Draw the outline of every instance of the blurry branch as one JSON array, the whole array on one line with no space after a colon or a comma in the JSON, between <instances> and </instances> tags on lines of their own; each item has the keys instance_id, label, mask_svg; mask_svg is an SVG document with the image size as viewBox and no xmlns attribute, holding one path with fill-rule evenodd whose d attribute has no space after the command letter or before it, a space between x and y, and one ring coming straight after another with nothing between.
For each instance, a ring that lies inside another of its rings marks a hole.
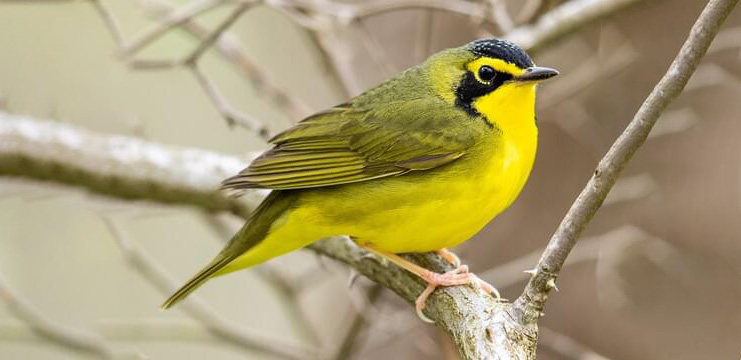
<instances>
[{"instance_id":1,"label":"blurry branch","mask_svg":"<svg viewBox=\"0 0 741 360\"><path fill-rule=\"evenodd\" d=\"M612 51L606 59L598 55L594 55L581 62L577 68L564 76L557 82L551 84L547 84L543 93L539 98L539 104L545 109L562 103L587 89L592 85L604 80L608 79L636 62L639 55L633 46L626 42Z\"/></svg>"},{"instance_id":2,"label":"blurry branch","mask_svg":"<svg viewBox=\"0 0 741 360\"><path fill-rule=\"evenodd\" d=\"M304 0L272 1L276 7L295 15L294 19L307 30L344 88L346 93L351 95L359 93L363 89L356 77L355 68L351 65L352 55L346 43L337 35L344 27L357 25L362 19L404 9L411 8L449 12L470 17L481 28L485 21L494 21L506 34L502 36L520 45L530 52L536 51L548 44L575 32L586 24L605 18L632 4L642 2L647 0L576 0L570 1L542 16L535 24L515 27L501 0L464 1L414 0L383 0L359 2L350 4L331 1L319 2Z\"/></svg>"},{"instance_id":3,"label":"blurry branch","mask_svg":"<svg viewBox=\"0 0 741 360\"><path fill-rule=\"evenodd\" d=\"M227 0L198 0L192 2L187 5L180 8L164 19L159 23L142 32L132 40L128 41L119 51L119 55L126 60L164 35L169 31L201 14L214 9L224 4Z\"/></svg>"},{"instance_id":4,"label":"blurry branch","mask_svg":"<svg viewBox=\"0 0 741 360\"><path fill-rule=\"evenodd\" d=\"M177 204L199 206L209 211L225 210L246 218L249 213L216 193L217 183L227 175L238 171L247 163L236 158L200 150L169 147L130 137L96 134L69 126L0 113L0 174L43 180L51 180L79 187L105 195L127 199L138 198ZM471 287L452 287L437 290L428 301L427 316L435 319L442 328L452 335L455 342L471 359L482 358L494 352L486 330L493 309L500 309L506 305L495 303L491 297ZM362 274L395 292L411 303L425 287L420 280L404 270L379 263L365 256L365 252L348 239L334 238L315 243L310 247L315 251L350 265ZM171 291L176 286L150 258L127 242L122 242L122 249L134 267L164 291ZM441 272L450 269L450 265L436 255L423 254L411 256L430 268ZM245 196L245 203L257 205L265 192L248 192ZM184 302L183 308L200 307L197 298ZM210 317L210 312L197 311L196 315ZM500 314L499 321L508 321L499 311L494 313Z\"/></svg>"},{"instance_id":5,"label":"blurry branch","mask_svg":"<svg viewBox=\"0 0 741 360\"><path fill-rule=\"evenodd\" d=\"M219 113L226 119L227 123L231 126L238 124L249 130L256 132L256 134L264 139L270 139L269 129L261 124L259 120L240 112L231 106L226 99L217 88L214 82L205 75L195 62L187 66L203 89L205 93L212 102Z\"/></svg>"},{"instance_id":6,"label":"blurry branch","mask_svg":"<svg viewBox=\"0 0 741 360\"><path fill-rule=\"evenodd\" d=\"M314 7L315 11L330 13L342 20L345 23L350 23L359 19L372 17L395 11L407 9L427 9L450 12L471 17L480 16L484 9L482 5L470 1L456 0L377 0L375 1L367 1L348 4L344 4L336 2L331 6L318 6ZM298 3L302 1L294 1Z\"/></svg>"},{"instance_id":7,"label":"blurry branch","mask_svg":"<svg viewBox=\"0 0 741 360\"><path fill-rule=\"evenodd\" d=\"M610 246L615 243L626 241L626 239L639 241L646 238L646 233L642 230L630 225L626 225L600 235L588 238L582 239L579 246L568 257L564 266L569 266L591 261L596 261L599 257L602 249ZM531 277L528 271L539 259L545 249L539 249L509 262L495 267L480 274L481 278L490 282L500 288L505 288L527 280Z\"/></svg>"},{"instance_id":8,"label":"blurry branch","mask_svg":"<svg viewBox=\"0 0 741 360\"><path fill-rule=\"evenodd\" d=\"M713 64L703 64L696 70L696 76L693 76L687 85L686 91L693 91L709 87L718 86L725 86L731 89L736 89L741 80L733 72L729 71L723 67Z\"/></svg>"},{"instance_id":9,"label":"blurry branch","mask_svg":"<svg viewBox=\"0 0 741 360\"><path fill-rule=\"evenodd\" d=\"M710 53L718 52L733 49L741 50L741 25L736 27L728 28L721 31L717 36L715 40L708 51ZM741 52L739 52L739 60L741 60Z\"/></svg>"},{"instance_id":10,"label":"blurry branch","mask_svg":"<svg viewBox=\"0 0 741 360\"><path fill-rule=\"evenodd\" d=\"M551 239L522 295L513 304L522 323L536 322L541 315L550 291L555 288L555 280L582 232L598 210L623 169L647 138L653 126L670 103L679 96L703 57L722 24L738 2L738 0L710 0L694 25L685 43L665 74L642 105L626 129L616 141L598 165L592 177L571 207Z\"/></svg>"},{"instance_id":11,"label":"blurry branch","mask_svg":"<svg viewBox=\"0 0 741 360\"><path fill-rule=\"evenodd\" d=\"M604 201L603 206L612 205L641 199L645 198L655 193L659 187L654 178L648 173L644 173L636 175L630 176L625 176L617 180L613 188Z\"/></svg>"},{"instance_id":12,"label":"blurry branch","mask_svg":"<svg viewBox=\"0 0 741 360\"><path fill-rule=\"evenodd\" d=\"M363 26L363 19L388 12L411 8L445 11L466 15L482 26L485 21L492 21L513 41L532 51L551 41L574 31L586 23L605 17L630 4L645 0L573 0L541 17L535 25L516 28L503 0L483 0L479 2L456 0L447 1L387 0L349 4L332 1L318 2L306 0L275 0L269 1L247 0L196 0L176 9L166 0L150 0L145 3L152 13L156 13L159 23L142 32L132 40L127 42L113 13L100 0L89 0L100 15L119 47L119 55L135 69L145 70L162 69L184 66L191 71L219 113L232 125L238 124L265 139L271 135L263 122L239 111L229 104L216 85L197 65L197 59L212 45L240 69L253 85L257 93L262 93L295 122L309 113L308 108L301 102L278 87L248 59L236 38L225 31L250 8L259 4L270 6L284 13L307 31L326 62L332 66L331 74L342 87L344 96L355 95L363 90L353 63L353 51L340 35L347 26L357 29L362 43L378 67L389 75L397 70L384 54L383 48ZM200 41L188 56L180 60L144 60L132 58L140 51L155 42L168 32L177 29L183 29ZM222 6L237 3L230 15L211 31L196 23L195 17Z\"/></svg>"},{"instance_id":13,"label":"blurry branch","mask_svg":"<svg viewBox=\"0 0 741 360\"><path fill-rule=\"evenodd\" d=\"M203 301L197 296L193 296L181 304L181 309L191 317L203 325L210 333L226 342L247 350L256 350L275 355L288 359L299 359L316 358L318 355L316 351L278 338L270 337L256 331L238 327L237 325L222 318ZM129 241L114 221L108 218L103 218L105 223L128 264L163 293L169 294L177 289L178 283L152 258L135 246L133 242Z\"/></svg>"},{"instance_id":14,"label":"blurry branch","mask_svg":"<svg viewBox=\"0 0 741 360\"><path fill-rule=\"evenodd\" d=\"M125 47L124 35L119 22L113 15L109 8L100 0L89 0L104 22L119 49Z\"/></svg>"},{"instance_id":15,"label":"blurry branch","mask_svg":"<svg viewBox=\"0 0 741 360\"><path fill-rule=\"evenodd\" d=\"M610 360L605 357L573 339L572 338L545 327L540 327L539 336L539 345L552 351L568 359L577 360Z\"/></svg>"},{"instance_id":16,"label":"blurry branch","mask_svg":"<svg viewBox=\"0 0 741 360\"><path fill-rule=\"evenodd\" d=\"M360 21L356 26L358 35L359 35L362 43L375 64L383 73L385 78L388 78L398 73L399 71L396 67L390 60L388 55L385 49L373 35L364 22Z\"/></svg>"},{"instance_id":17,"label":"blurry branch","mask_svg":"<svg viewBox=\"0 0 741 360\"><path fill-rule=\"evenodd\" d=\"M675 276L686 288L692 288L694 275L686 263L682 253L665 240L646 233L632 238L628 238L608 244L600 253L595 272L598 299L603 306L616 310L621 309L627 306L634 305L634 301L629 292L628 286L631 282L626 279L624 272L625 268L644 260L653 267L649 273L661 272L667 275Z\"/></svg>"},{"instance_id":18,"label":"blurry branch","mask_svg":"<svg viewBox=\"0 0 741 360\"><path fill-rule=\"evenodd\" d=\"M565 217L542 256L523 294L512 304L495 303L493 299L468 287L445 288L435 292L428 302L427 316L433 319L452 336L463 357L467 359L475 359L496 356L527 359L534 358L537 335L537 320L541 315L549 293L555 286L555 279L584 228L599 208L624 166L644 141L661 113L681 92L724 20L738 0L711 0L693 28L689 38L668 71L639 110L634 119L600 163L594 175ZM378 283L393 290L408 301L412 302L423 288L420 280L396 267L390 267L363 256L364 252L347 238L335 238L314 243L311 248L318 252L346 263ZM12 129L17 131L0 131L0 141L3 135L10 134L13 146L0 148L0 173L35 177L44 172L26 170L48 166L50 156L36 156L38 152L26 150L45 146L48 139L36 136L18 136L18 124L22 124L35 135L34 126L53 127L62 132L67 131L65 138L79 140L74 130L51 124L35 124L30 120L8 120L10 126L2 126L0 130ZM423 265L436 271L443 271L451 267L434 254L408 255ZM77 141L57 141L58 145L49 149L56 154L64 154L64 146L69 145L78 152L85 151ZM75 170L81 166L72 159L57 159L55 167L61 167L70 162ZM91 164L93 170L115 167L108 163ZM157 180L166 184L174 178L164 173ZM24 166L17 166L18 151L22 153ZM168 169L181 175L176 161ZM116 157L110 156L105 158L118 166ZM177 177L181 182L189 177ZM93 188L88 183L77 184ZM131 173L138 173L133 167Z\"/></svg>"},{"instance_id":19,"label":"blurry branch","mask_svg":"<svg viewBox=\"0 0 741 360\"><path fill-rule=\"evenodd\" d=\"M125 354L117 352L99 336L94 333L72 328L57 322L47 317L36 309L27 301L12 291L0 276L0 299L5 305L9 312L26 325L38 336L56 345L78 352L94 355L104 359L125 358L132 359L137 358L142 360L145 356L133 353Z\"/></svg>"},{"instance_id":20,"label":"blurry branch","mask_svg":"<svg viewBox=\"0 0 741 360\"><path fill-rule=\"evenodd\" d=\"M520 26L507 33L504 38L513 42L528 50L532 54L542 49L546 45L551 44L564 37L582 28L586 25L600 20L612 15L632 5L640 3L647 0L574 0L566 2L537 19L534 24Z\"/></svg>"},{"instance_id":21,"label":"blurry branch","mask_svg":"<svg viewBox=\"0 0 741 360\"><path fill-rule=\"evenodd\" d=\"M513 304L497 303L489 296L467 286L444 288L434 292L427 304L426 314L451 335L464 359L499 358L534 359L537 336L537 323L550 291L555 287L555 280L582 231L601 205L622 169L645 140L662 111L679 95L725 19L739 0L711 0L701 15L675 61L635 116L633 120L600 163L593 177L574 203L546 248L524 292ZM111 195L124 197L132 191L135 197L201 206L208 209L225 209L246 216L231 206L225 206L223 198L213 196L215 185L225 174L204 173L202 168L186 162L168 160L181 158L178 153L191 151L144 143L139 140L117 137L117 146L126 146L135 141L144 148L158 151L154 168L159 171L155 177L145 169L134 167L128 154L136 149L100 146L109 144L103 135L86 134L99 145L90 147L78 140L80 131L61 125L49 124L1 115L0 124L0 173L31 178L47 178ZM397 267L379 263L369 258L348 238L334 238L317 242L310 247L315 251L343 262L410 302L414 300L424 287L418 278ZM559 16L574 15L571 7L599 4L627 4L635 1L597 1L575 0L564 5L543 17L533 27L534 34L525 47L533 47L568 32L548 24L543 18L550 21ZM434 271L443 272L451 266L434 254L414 254L407 257ZM114 190L106 180L107 171L112 168L121 170L125 174L144 174L147 182L135 177L131 183L116 183ZM604 14L604 7L594 6L585 18L593 20ZM241 163L231 158L209 153L214 163ZM191 181L190 172L202 181L188 188L181 185ZM567 21L565 28L571 32L574 21ZM162 197L160 191L173 193L178 196ZM172 289L159 279L160 288ZM85 177L104 182L103 187ZM78 158L90 160L81 164ZM193 201L192 194L201 201Z\"/></svg>"},{"instance_id":22,"label":"blurry branch","mask_svg":"<svg viewBox=\"0 0 741 360\"><path fill-rule=\"evenodd\" d=\"M240 18L243 14L260 1L239 1L230 14L213 31L208 31L192 23L193 18L205 12L231 2L226 0L199 0L172 12L167 16L163 16L160 23L143 32L133 40L125 42L121 29L113 13L98 0L88 0L94 6L117 43L119 56L126 60L132 68L143 70L165 69L183 66L191 71L217 110L226 120L230 126L237 124L265 139L269 138L268 128L258 120L238 111L231 106L226 99L218 90L215 85L198 67L197 61L205 52L209 48L216 43L231 25ZM132 59L139 51L151 44L170 31L187 24L194 32L197 28L199 41L196 47L184 58L180 60L144 60ZM241 61L243 71L255 69L249 61ZM233 53L237 47L233 46L227 48L226 41L220 41L220 47ZM168 4L164 0L156 4L160 9Z\"/></svg>"},{"instance_id":23,"label":"blurry branch","mask_svg":"<svg viewBox=\"0 0 741 360\"><path fill-rule=\"evenodd\" d=\"M319 335L310 322L306 312L302 308L300 301L300 297L302 288L292 283L290 279L273 266L274 264L269 262L261 265L255 269L256 274L264 281L274 288L285 303L289 304L286 310L293 321L300 327L302 332L309 340L312 345L320 345L320 340ZM236 230L229 227L227 223L216 214L204 213L203 217L206 223L213 231L222 242L228 241L233 235Z\"/></svg>"},{"instance_id":24,"label":"blurry branch","mask_svg":"<svg viewBox=\"0 0 741 360\"><path fill-rule=\"evenodd\" d=\"M286 111L293 122L297 122L310 114L309 107L297 98L278 86L268 75L265 71L261 69L250 59L240 41L234 34L225 31L215 41L214 48L226 59L238 68L251 83L256 93L261 94L274 103L277 108ZM176 8L166 0L147 0L146 7L156 19L161 19L166 17ZM201 42L208 34L208 30L195 20L192 19L183 23L179 28Z\"/></svg>"},{"instance_id":25,"label":"blurry branch","mask_svg":"<svg viewBox=\"0 0 741 360\"><path fill-rule=\"evenodd\" d=\"M151 143L134 137L98 134L75 127L0 112L0 174L4 175L53 181L81 187L96 193L129 200L146 200L170 204L191 205L210 211L226 211L245 217L251 210L243 204L218 193L218 185L222 179L241 170L249 159L242 160L199 149L175 147Z\"/></svg>"},{"instance_id":26,"label":"blurry branch","mask_svg":"<svg viewBox=\"0 0 741 360\"><path fill-rule=\"evenodd\" d=\"M688 130L701 122L700 117L693 109L687 107L679 109L668 111L663 115L664 120L656 125L649 135L649 139L655 138Z\"/></svg>"},{"instance_id":27,"label":"blurry branch","mask_svg":"<svg viewBox=\"0 0 741 360\"><path fill-rule=\"evenodd\" d=\"M160 341L185 342L189 343L200 342L213 344L223 342L198 323L190 320L164 320L136 319L132 320L124 319L105 319L97 321L94 326L95 334L99 334L103 339L113 342L144 341ZM15 321L0 320L0 342L12 341L19 342L32 342L45 341L33 333L30 329L19 322Z\"/></svg>"},{"instance_id":28,"label":"blurry branch","mask_svg":"<svg viewBox=\"0 0 741 360\"><path fill-rule=\"evenodd\" d=\"M491 20L496 24L500 31L500 33L506 34L512 31L515 25L514 21L510 15L506 7L506 0L484 0L484 2L486 9L485 13L489 15Z\"/></svg>"},{"instance_id":29,"label":"blurry branch","mask_svg":"<svg viewBox=\"0 0 741 360\"><path fill-rule=\"evenodd\" d=\"M379 298L382 293L383 288L378 284L372 284L366 293L367 302L364 307L355 309L355 314L350 322L349 330L345 334L345 338L341 341L339 349L333 359L338 360L342 360L351 359L357 348L361 339L363 332L367 330L370 319L367 318L367 313Z\"/></svg>"},{"instance_id":30,"label":"blurry branch","mask_svg":"<svg viewBox=\"0 0 741 360\"><path fill-rule=\"evenodd\" d=\"M489 329L494 326L506 326L512 322L505 313L508 304L496 303L492 297L469 285L437 289L428 300L425 312L428 317L435 320L438 326L450 334L464 359L483 359L504 350L509 339L505 337L498 337ZM419 279L399 267L381 263L370 257L350 239L343 237L337 237L316 242L309 247L319 253L345 263L370 279L393 291L411 304L425 287ZM437 272L443 272L451 269L451 265L446 262L435 254L408 254L407 258L427 268ZM535 331L534 326L527 326L530 331ZM534 350L534 340L531 345Z\"/></svg>"},{"instance_id":31,"label":"blurry branch","mask_svg":"<svg viewBox=\"0 0 741 360\"><path fill-rule=\"evenodd\" d=\"M525 0L525 3L522 7L520 11L515 17L515 23L526 23L531 21L536 15L539 10L543 4L543 0Z\"/></svg>"}]
</instances>

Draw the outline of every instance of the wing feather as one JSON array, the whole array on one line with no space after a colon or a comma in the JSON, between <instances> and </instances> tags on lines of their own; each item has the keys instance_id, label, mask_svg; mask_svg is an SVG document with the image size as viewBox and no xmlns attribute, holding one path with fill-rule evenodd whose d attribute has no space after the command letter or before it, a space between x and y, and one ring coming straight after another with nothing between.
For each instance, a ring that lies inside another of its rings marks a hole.
<instances>
[{"instance_id":1,"label":"wing feather","mask_svg":"<svg viewBox=\"0 0 741 360\"><path fill-rule=\"evenodd\" d=\"M458 122L468 120L438 99L422 99L391 104L382 111L370 109L356 109L346 104L309 117L294 127L274 137L271 141L276 146L256 159L239 174L224 181L223 187L236 190L255 188L277 189L281 190L331 186L401 175L413 171L429 170L449 163L463 156L474 141L473 135L461 131Z\"/></svg>"}]
</instances>

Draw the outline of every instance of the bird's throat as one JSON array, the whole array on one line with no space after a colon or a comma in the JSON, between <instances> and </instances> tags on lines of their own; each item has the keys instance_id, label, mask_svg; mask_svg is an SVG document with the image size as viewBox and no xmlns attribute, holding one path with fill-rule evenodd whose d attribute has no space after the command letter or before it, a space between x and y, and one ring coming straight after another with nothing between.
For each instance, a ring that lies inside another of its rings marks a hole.
<instances>
[{"instance_id":1,"label":"bird's throat","mask_svg":"<svg viewBox=\"0 0 741 360\"><path fill-rule=\"evenodd\" d=\"M536 93L535 84L520 84L513 83L504 85L492 92L477 98L473 102L473 108L493 127L510 136L523 137L530 137L537 136L537 128L535 120L535 95Z\"/></svg>"}]
</instances>

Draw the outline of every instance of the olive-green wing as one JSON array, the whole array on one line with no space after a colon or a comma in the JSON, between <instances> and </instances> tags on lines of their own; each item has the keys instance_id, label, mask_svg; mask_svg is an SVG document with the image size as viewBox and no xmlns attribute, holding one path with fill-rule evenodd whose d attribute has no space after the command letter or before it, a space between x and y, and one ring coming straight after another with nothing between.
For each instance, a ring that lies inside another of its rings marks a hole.
<instances>
[{"instance_id":1,"label":"olive-green wing","mask_svg":"<svg viewBox=\"0 0 741 360\"><path fill-rule=\"evenodd\" d=\"M310 117L288 130L271 139L275 147L261 155L239 174L224 181L223 187L236 190L254 188L281 189L296 189L329 186L363 181L435 168L455 160L464 155L474 142L474 137L461 122L470 121L465 114L435 98L393 103L388 103L381 108L369 109L357 109L349 105L342 105Z\"/></svg>"}]
</instances>

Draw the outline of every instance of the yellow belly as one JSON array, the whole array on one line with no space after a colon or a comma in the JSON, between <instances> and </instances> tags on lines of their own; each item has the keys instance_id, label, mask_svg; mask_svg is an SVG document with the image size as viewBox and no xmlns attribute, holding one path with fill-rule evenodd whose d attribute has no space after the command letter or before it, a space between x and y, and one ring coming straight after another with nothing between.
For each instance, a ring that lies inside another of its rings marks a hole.
<instances>
[{"instance_id":1,"label":"yellow belly","mask_svg":"<svg viewBox=\"0 0 741 360\"><path fill-rule=\"evenodd\" d=\"M533 134L531 142L499 140L496 146L479 154L479 158L463 159L460 163L433 171L345 186L303 191L297 205L274 223L267 237L255 247L225 267L221 274L252 266L327 237L345 235L352 236L360 245L370 245L379 250L392 253L423 252L456 246L469 239L514 201L526 182L534 161L537 135Z\"/></svg>"},{"instance_id":2,"label":"yellow belly","mask_svg":"<svg viewBox=\"0 0 741 360\"><path fill-rule=\"evenodd\" d=\"M227 266L222 273L249 267L330 236L350 235L359 243L371 245L379 250L395 253L431 251L446 247L454 247L470 238L513 202L524 186L533 164L537 146L537 130L534 111L535 87L513 84L477 100L476 107L493 126L491 134L463 157L450 164L428 171L412 172L406 175L341 186L302 190L295 206L274 222L266 238Z\"/></svg>"},{"instance_id":3,"label":"yellow belly","mask_svg":"<svg viewBox=\"0 0 741 360\"><path fill-rule=\"evenodd\" d=\"M524 148L506 140L498 142L497 148L490 149L493 156L486 158L486 154L449 168L444 167L435 172L418 176L407 175L396 178L356 185L342 189L309 192L303 197L300 205L288 215L284 222L275 226L272 235L286 237L302 238L309 242L326 236L351 235L361 244L371 245L379 250L396 253L433 251L440 248L456 246L470 238L513 202L525 184L534 160L535 142Z\"/></svg>"}]
</instances>

